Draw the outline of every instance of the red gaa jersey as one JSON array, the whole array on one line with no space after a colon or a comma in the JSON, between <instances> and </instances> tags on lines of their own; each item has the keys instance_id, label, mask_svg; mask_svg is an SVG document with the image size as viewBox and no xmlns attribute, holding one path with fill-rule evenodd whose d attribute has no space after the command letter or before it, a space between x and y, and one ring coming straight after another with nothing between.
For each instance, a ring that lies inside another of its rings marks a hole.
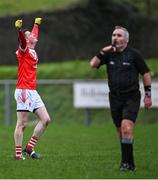
<instances>
[{"instance_id":1,"label":"red gaa jersey","mask_svg":"<svg viewBox=\"0 0 158 180\"><path fill-rule=\"evenodd\" d=\"M18 62L18 78L16 87L19 89L26 89L35 90L36 88L36 73L38 58L36 51L33 49L27 48L24 52L19 46L19 48L16 53L17 54Z\"/></svg>"},{"instance_id":2,"label":"red gaa jersey","mask_svg":"<svg viewBox=\"0 0 158 180\"><path fill-rule=\"evenodd\" d=\"M19 31L18 29L18 33L19 47L16 53L18 61L18 78L16 86L16 88L21 89L26 89L35 90L36 88L36 72L38 60L38 58L37 54L35 50L27 47L26 38L25 40L24 32L21 28ZM32 31L32 32L37 39L38 39L38 25L36 24L34 24Z\"/></svg>"}]
</instances>

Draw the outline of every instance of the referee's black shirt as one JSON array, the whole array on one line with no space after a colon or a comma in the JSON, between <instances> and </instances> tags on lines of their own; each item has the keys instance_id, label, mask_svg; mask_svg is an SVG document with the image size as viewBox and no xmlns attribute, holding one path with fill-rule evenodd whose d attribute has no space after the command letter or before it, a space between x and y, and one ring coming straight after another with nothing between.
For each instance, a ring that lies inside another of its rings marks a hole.
<instances>
[{"instance_id":1,"label":"referee's black shirt","mask_svg":"<svg viewBox=\"0 0 158 180\"><path fill-rule=\"evenodd\" d=\"M133 48L128 47L122 52L111 52L106 54L101 58L100 59L101 61L98 67L99 67L104 64L108 65L107 66L108 82L110 91L114 93L117 92L122 93L120 94L128 93L139 90L139 73L143 75L144 74L150 71L146 64L142 56L139 51Z\"/></svg>"}]
</instances>

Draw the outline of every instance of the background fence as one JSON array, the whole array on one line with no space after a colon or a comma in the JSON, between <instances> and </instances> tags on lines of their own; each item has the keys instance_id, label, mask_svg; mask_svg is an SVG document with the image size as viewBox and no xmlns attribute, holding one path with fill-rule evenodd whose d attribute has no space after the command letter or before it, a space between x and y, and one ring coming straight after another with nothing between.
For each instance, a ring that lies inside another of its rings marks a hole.
<instances>
[{"instance_id":1,"label":"background fence","mask_svg":"<svg viewBox=\"0 0 158 180\"><path fill-rule=\"evenodd\" d=\"M87 126L90 122L88 121L92 120L94 124L95 123L99 124L111 120L110 110L105 108L99 109L75 109L73 102L73 84L77 82L105 82L105 80L74 80L65 79L61 80L38 80L37 83L38 84L37 89L43 100L47 108L51 118L54 122L62 125L66 124L75 123L83 123ZM16 103L14 97L15 86L16 80L0 80L0 123L7 125L13 125L16 121ZM157 110L158 109L154 108L149 111L142 109L139 114L139 119L144 122L155 122L158 114ZM36 117L31 112L30 117L30 124L36 122Z\"/></svg>"},{"instance_id":2,"label":"background fence","mask_svg":"<svg viewBox=\"0 0 158 180\"><path fill-rule=\"evenodd\" d=\"M37 83L38 84L37 89L43 100L53 121L59 124L80 123L87 123L85 119L86 119L91 115L86 113L84 109L75 109L73 103L73 84L82 80L38 80ZM6 125L10 125L15 123L16 121L16 103L14 98L14 94L16 81L14 80L0 80L0 102L1 106L0 111L0 122L5 124ZM32 121L35 120L35 116L32 114L30 114L30 124L37 121ZM91 114L93 115L93 119L95 119L95 115ZM105 113L102 109L100 112Z\"/></svg>"}]
</instances>

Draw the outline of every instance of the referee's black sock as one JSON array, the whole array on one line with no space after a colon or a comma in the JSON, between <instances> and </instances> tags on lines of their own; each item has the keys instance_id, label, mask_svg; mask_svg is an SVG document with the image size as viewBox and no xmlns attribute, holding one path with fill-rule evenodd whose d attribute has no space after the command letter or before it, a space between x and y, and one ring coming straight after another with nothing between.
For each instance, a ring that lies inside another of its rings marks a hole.
<instances>
[{"instance_id":1,"label":"referee's black sock","mask_svg":"<svg viewBox=\"0 0 158 180\"><path fill-rule=\"evenodd\" d=\"M134 166L135 166L134 164L133 149L133 139L129 139L123 138L121 140L121 147L122 161L120 162L124 163L128 163Z\"/></svg>"}]
</instances>

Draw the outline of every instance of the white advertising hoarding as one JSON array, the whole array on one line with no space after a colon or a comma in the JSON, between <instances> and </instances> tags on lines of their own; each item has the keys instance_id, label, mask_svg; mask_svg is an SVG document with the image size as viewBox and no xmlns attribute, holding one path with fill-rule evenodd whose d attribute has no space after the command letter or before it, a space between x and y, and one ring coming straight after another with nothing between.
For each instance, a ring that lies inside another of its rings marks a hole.
<instances>
[{"instance_id":1,"label":"white advertising hoarding","mask_svg":"<svg viewBox=\"0 0 158 180\"><path fill-rule=\"evenodd\" d=\"M79 108L109 108L109 99L108 95L109 91L108 85L106 80L105 82L78 82L74 83L74 107ZM152 85L152 99L153 103L152 107L158 107L158 82L153 82ZM140 88L142 96L141 101L141 107L144 107L143 99L144 97L144 90L143 83L140 83Z\"/></svg>"},{"instance_id":2,"label":"white advertising hoarding","mask_svg":"<svg viewBox=\"0 0 158 180\"><path fill-rule=\"evenodd\" d=\"M109 89L107 83L95 82L80 82L78 83L74 83L74 106L77 108L96 108L109 107L109 100L108 95Z\"/></svg>"}]
</instances>

